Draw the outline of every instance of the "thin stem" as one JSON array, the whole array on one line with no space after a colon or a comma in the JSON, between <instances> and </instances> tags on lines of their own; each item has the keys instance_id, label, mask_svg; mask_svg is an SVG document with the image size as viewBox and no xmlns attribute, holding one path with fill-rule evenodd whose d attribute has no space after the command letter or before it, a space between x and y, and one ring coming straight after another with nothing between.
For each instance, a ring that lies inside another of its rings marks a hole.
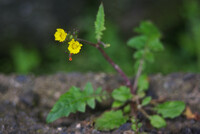
<instances>
[{"instance_id":1,"label":"thin stem","mask_svg":"<svg viewBox=\"0 0 200 134\"><path fill-rule=\"evenodd\" d=\"M101 53L104 57L112 66L122 77L126 83L126 87L127 85L132 91L132 88L130 80L128 78L119 66L116 64L114 62L106 53L100 46L101 45L105 46L104 45L104 42L102 45L102 42L100 42L96 44L85 40L81 39L78 38L77 40L81 42L85 43L97 48Z\"/></svg>"},{"instance_id":2,"label":"thin stem","mask_svg":"<svg viewBox=\"0 0 200 134\"><path fill-rule=\"evenodd\" d=\"M148 115L147 113L144 109L140 108L137 109L145 116L145 117L149 119L150 117L149 113Z\"/></svg>"},{"instance_id":3,"label":"thin stem","mask_svg":"<svg viewBox=\"0 0 200 134\"><path fill-rule=\"evenodd\" d=\"M144 60L143 57L140 61L139 67L135 78L134 84L132 89L132 93L135 94L138 84L138 80L141 74L143 69Z\"/></svg>"}]
</instances>

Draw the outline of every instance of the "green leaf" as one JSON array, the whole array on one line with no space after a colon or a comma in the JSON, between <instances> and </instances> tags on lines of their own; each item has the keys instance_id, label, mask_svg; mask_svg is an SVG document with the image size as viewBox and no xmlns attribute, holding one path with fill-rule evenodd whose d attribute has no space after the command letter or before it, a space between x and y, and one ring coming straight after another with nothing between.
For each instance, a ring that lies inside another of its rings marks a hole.
<instances>
[{"instance_id":1,"label":"green leaf","mask_svg":"<svg viewBox=\"0 0 200 134\"><path fill-rule=\"evenodd\" d=\"M164 49L163 46L164 45L160 42L159 38L151 38L153 39L149 39L148 46L150 50L155 51L155 52L160 51Z\"/></svg>"},{"instance_id":2,"label":"green leaf","mask_svg":"<svg viewBox=\"0 0 200 134\"><path fill-rule=\"evenodd\" d=\"M149 51L145 51L145 54L144 59L149 62L152 63L154 61L154 57L153 53Z\"/></svg>"},{"instance_id":3,"label":"green leaf","mask_svg":"<svg viewBox=\"0 0 200 134\"><path fill-rule=\"evenodd\" d=\"M144 50L139 50L134 53L134 57L135 59L139 59L143 58L144 52Z\"/></svg>"},{"instance_id":4,"label":"green leaf","mask_svg":"<svg viewBox=\"0 0 200 134\"><path fill-rule=\"evenodd\" d=\"M112 103L112 108L114 108L122 106L124 103L125 102L115 101Z\"/></svg>"},{"instance_id":5,"label":"green leaf","mask_svg":"<svg viewBox=\"0 0 200 134\"><path fill-rule=\"evenodd\" d=\"M121 86L120 88L116 89L112 92L112 96L114 99L114 100L122 102L126 102L128 100L132 98L132 95L129 88L125 86Z\"/></svg>"},{"instance_id":6,"label":"green leaf","mask_svg":"<svg viewBox=\"0 0 200 134\"><path fill-rule=\"evenodd\" d=\"M163 118L158 115L152 115L154 116L150 116L150 119L149 117L151 125L156 128L161 128L166 126L166 122Z\"/></svg>"},{"instance_id":7,"label":"green leaf","mask_svg":"<svg viewBox=\"0 0 200 134\"><path fill-rule=\"evenodd\" d=\"M87 83L83 91L79 88L75 87L71 87L67 92L60 96L59 100L57 101L49 113L46 120L48 124L49 123L52 122L57 119L61 117L65 117L69 116L70 113L74 113L78 111L83 112L85 112L86 104L87 104L92 108L96 107L95 106L95 99L100 96L101 96L101 93L99 89L98 88L98 93L97 90L94 94L94 91L92 87L91 83Z\"/></svg>"},{"instance_id":8,"label":"green leaf","mask_svg":"<svg viewBox=\"0 0 200 134\"><path fill-rule=\"evenodd\" d=\"M185 103L181 101L168 101L162 104L157 105L155 108L155 110L158 112L156 113L160 113L164 118L171 118L171 119L176 117L178 116L184 111L185 107Z\"/></svg>"},{"instance_id":9,"label":"green leaf","mask_svg":"<svg viewBox=\"0 0 200 134\"><path fill-rule=\"evenodd\" d=\"M132 123L131 127L134 131L138 130L136 128L136 123L138 128L138 129L142 127L142 123L138 123L138 119L136 122L136 119L132 117L131 121Z\"/></svg>"},{"instance_id":10,"label":"green leaf","mask_svg":"<svg viewBox=\"0 0 200 134\"><path fill-rule=\"evenodd\" d=\"M87 94L93 94L94 90L91 83L89 82L85 85L84 92Z\"/></svg>"},{"instance_id":11,"label":"green leaf","mask_svg":"<svg viewBox=\"0 0 200 134\"><path fill-rule=\"evenodd\" d=\"M130 39L127 43L127 45L134 48L139 50L144 48L144 47L147 42L147 37L143 35L139 36L137 36Z\"/></svg>"},{"instance_id":12,"label":"green leaf","mask_svg":"<svg viewBox=\"0 0 200 134\"><path fill-rule=\"evenodd\" d=\"M123 110L124 113L130 113L131 109L130 104L126 106L125 106Z\"/></svg>"},{"instance_id":13,"label":"green leaf","mask_svg":"<svg viewBox=\"0 0 200 134\"><path fill-rule=\"evenodd\" d=\"M92 108L93 110L95 107L95 99L93 98L91 98L87 100L87 102L88 106Z\"/></svg>"},{"instance_id":14,"label":"green leaf","mask_svg":"<svg viewBox=\"0 0 200 134\"><path fill-rule=\"evenodd\" d=\"M104 16L105 18L103 5L102 2L100 6L96 17L95 26L96 39L99 41L100 41L103 34L102 32L106 29L104 25L105 21L105 20Z\"/></svg>"},{"instance_id":15,"label":"green leaf","mask_svg":"<svg viewBox=\"0 0 200 134\"><path fill-rule=\"evenodd\" d=\"M95 121L95 127L96 129L105 131L112 130L119 127L123 124L126 123L126 122L128 118L123 116L123 114L121 110L117 110L119 111L111 111L103 113L103 115Z\"/></svg>"},{"instance_id":16,"label":"green leaf","mask_svg":"<svg viewBox=\"0 0 200 134\"><path fill-rule=\"evenodd\" d=\"M146 35L147 37L160 38L161 36L161 34L158 29L152 22L148 21L143 21L143 23L142 21L140 25L137 29L136 27L134 31L138 33Z\"/></svg>"},{"instance_id":17,"label":"green leaf","mask_svg":"<svg viewBox=\"0 0 200 134\"><path fill-rule=\"evenodd\" d=\"M130 113L131 109L131 107L132 106L128 105L124 107L123 111L125 114Z\"/></svg>"},{"instance_id":18,"label":"green leaf","mask_svg":"<svg viewBox=\"0 0 200 134\"><path fill-rule=\"evenodd\" d=\"M142 102L142 106L145 106L149 104L152 98L153 97L149 96L145 98L144 98Z\"/></svg>"},{"instance_id":19,"label":"green leaf","mask_svg":"<svg viewBox=\"0 0 200 134\"><path fill-rule=\"evenodd\" d=\"M146 75L141 75L138 80L138 91L136 92L140 92L148 90L149 85L148 78Z\"/></svg>"},{"instance_id":20,"label":"green leaf","mask_svg":"<svg viewBox=\"0 0 200 134\"><path fill-rule=\"evenodd\" d=\"M132 130L136 131L136 124L132 124L131 126ZM138 123L137 125L139 126L137 126L139 130L142 126L142 123Z\"/></svg>"}]
</instances>

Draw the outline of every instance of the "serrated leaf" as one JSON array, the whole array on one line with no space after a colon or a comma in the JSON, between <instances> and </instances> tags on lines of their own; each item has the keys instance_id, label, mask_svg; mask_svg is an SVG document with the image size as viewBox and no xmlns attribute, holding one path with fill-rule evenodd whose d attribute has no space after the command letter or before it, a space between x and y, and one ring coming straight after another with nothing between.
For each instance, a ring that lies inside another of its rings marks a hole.
<instances>
[{"instance_id":1,"label":"serrated leaf","mask_svg":"<svg viewBox=\"0 0 200 134\"><path fill-rule=\"evenodd\" d=\"M130 39L127 43L127 45L134 48L139 50L144 48L144 47L147 42L147 37L143 35L139 36L137 36Z\"/></svg>"},{"instance_id":2,"label":"serrated leaf","mask_svg":"<svg viewBox=\"0 0 200 134\"><path fill-rule=\"evenodd\" d=\"M141 22L139 27L137 29L136 27L134 31L138 33L146 35L147 37L160 38L161 36L160 31L158 29L152 22L148 21L145 21Z\"/></svg>"},{"instance_id":3,"label":"serrated leaf","mask_svg":"<svg viewBox=\"0 0 200 134\"><path fill-rule=\"evenodd\" d=\"M160 114L165 118L171 118L171 119L176 117L178 116L184 111L185 107L185 103L181 101L168 101L162 104L157 105L155 108L155 110L158 111L156 112Z\"/></svg>"},{"instance_id":4,"label":"serrated leaf","mask_svg":"<svg viewBox=\"0 0 200 134\"><path fill-rule=\"evenodd\" d=\"M74 113L78 111L83 112L85 112L86 104L87 104L92 108L96 107L95 106L95 98L100 96L100 89L98 89L98 94L96 91L94 95L94 92L91 83L87 83L83 91L79 88L75 87L71 87L65 94L61 95L59 99L55 104L52 109L49 113L46 120L48 123L52 122L57 119L61 117L65 117L69 116L70 113Z\"/></svg>"},{"instance_id":5,"label":"serrated leaf","mask_svg":"<svg viewBox=\"0 0 200 134\"><path fill-rule=\"evenodd\" d=\"M137 92L140 92L148 90L149 85L148 78L146 75L141 75L138 80L138 88Z\"/></svg>"},{"instance_id":6,"label":"serrated leaf","mask_svg":"<svg viewBox=\"0 0 200 134\"><path fill-rule=\"evenodd\" d=\"M105 18L104 10L102 2L100 6L96 17L95 26L96 39L99 41L100 41L103 34L102 32L106 29L104 25L105 21L105 20L104 16Z\"/></svg>"},{"instance_id":7,"label":"serrated leaf","mask_svg":"<svg viewBox=\"0 0 200 134\"><path fill-rule=\"evenodd\" d=\"M129 88L125 86L121 86L120 88L116 89L114 89L113 93L112 91L112 96L114 99L114 100L122 102L126 102L128 100L132 98L132 95Z\"/></svg>"},{"instance_id":8,"label":"serrated leaf","mask_svg":"<svg viewBox=\"0 0 200 134\"><path fill-rule=\"evenodd\" d=\"M117 110L119 111L111 111L103 113L103 115L95 121L95 127L96 129L105 131L112 130L119 127L123 124L126 123L126 122L128 118L123 116L123 114L121 110Z\"/></svg>"},{"instance_id":9,"label":"serrated leaf","mask_svg":"<svg viewBox=\"0 0 200 134\"><path fill-rule=\"evenodd\" d=\"M166 122L163 118L158 115L152 115L154 116L150 116L150 119L149 117L151 125L156 128L161 128L166 126Z\"/></svg>"},{"instance_id":10,"label":"serrated leaf","mask_svg":"<svg viewBox=\"0 0 200 134\"><path fill-rule=\"evenodd\" d=\"M147 96L149 97L145 97L142 101L142 104L140 105L144 106L148 105L150 102L152 98L151 96Z\"/></svg>"}]
</instances>

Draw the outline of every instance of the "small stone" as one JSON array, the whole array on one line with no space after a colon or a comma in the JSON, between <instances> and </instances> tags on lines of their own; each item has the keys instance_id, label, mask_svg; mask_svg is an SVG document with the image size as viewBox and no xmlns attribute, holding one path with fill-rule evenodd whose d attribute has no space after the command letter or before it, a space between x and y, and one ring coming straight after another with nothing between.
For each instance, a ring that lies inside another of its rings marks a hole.
<instances>
[{"instance_id":1,"label":"small stone","mask_svg":"<svg viewBox=\"0 0 200 134\"><path fill-rule=\"evenodd\" d=\"M57 128L58 131L62 131L62 128L60 127Z\"/></svg>"},{"instance_id":2,"label":"small stone","mask_svg":"<svg viewBox=\"0 0 200 134\"><path fill-rule=\"evenodd\" d=\"M81 124L79 122L76 126L77 129L80 129L81 128Z\"/></svg>"}]
</instances>

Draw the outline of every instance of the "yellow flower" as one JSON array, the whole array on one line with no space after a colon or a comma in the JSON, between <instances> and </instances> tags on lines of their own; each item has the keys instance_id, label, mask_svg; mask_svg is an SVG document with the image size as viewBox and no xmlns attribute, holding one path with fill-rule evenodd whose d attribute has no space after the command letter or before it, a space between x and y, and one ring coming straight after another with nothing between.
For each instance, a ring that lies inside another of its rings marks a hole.
<instances>
[{"instance_id":1,"label":"yellow flower","mask_svg":"<svg viewBox=\"0 0 200 134\"><path fill-rule=\"evenodd\" d=\"M63 29L59 28L57 28L57 30L55 34L54 33L55 39L55 40L61 42L65 41L67 34Z\"/></svg>"},{"instance_id":2,"label":"yellow flower","mask_svg":"<svg viewBox=\"0 0 200 134\"><path fill-rule=\"evenodd\" d=\"M73 39L67 44L69 44L68 49L70 52L70 54L75 54L79 53L82 46L83 45L78 42L79 41L74 41L74 39Z\"/></svg>"}]
</instances>

